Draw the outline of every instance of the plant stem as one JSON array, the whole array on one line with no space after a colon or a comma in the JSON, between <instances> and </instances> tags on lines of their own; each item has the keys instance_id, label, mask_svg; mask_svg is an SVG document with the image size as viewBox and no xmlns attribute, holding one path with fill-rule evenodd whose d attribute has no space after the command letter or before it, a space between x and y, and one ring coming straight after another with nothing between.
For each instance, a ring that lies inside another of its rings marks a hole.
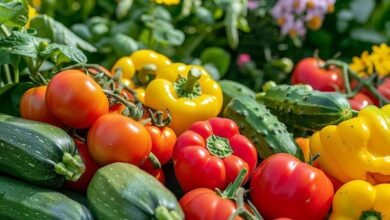
<instances>
[{"instance_id":1,"label":"plant stem","mask_svg":"<svg viewBox=\"0 0 390 220\"><path fill-rule=\"evenodd\" d=\"M6 81L7 84L11 84L12 83L11 74L9 67L9 66L8 64L4 64L4 68Z\"/></svg>"},{"instance_id":2,"label":"plant stem","mask_svg":"<svg viewBox=\"0 0 390 220\"><path fill-rule=\"evenodd\" d=\"M1 23L0 28L3 34L7 37L8 37L12 34L11 33L8 29L3 23L2 25Z\"/></svg>"},{"instance_id":3,"label":"plant stem","mask_svg":"<svg viewBox=\"0 0 390 220\"><path fill-rule=\"evenodd\" d=\"M187 82L186 82L184 90L189 93L191 93L194 89L194 87L197 81L201 78L201 74L200 70L196 69L197 68L192 68L189 72L187 78Z\"/></svg>"}]
</instances>

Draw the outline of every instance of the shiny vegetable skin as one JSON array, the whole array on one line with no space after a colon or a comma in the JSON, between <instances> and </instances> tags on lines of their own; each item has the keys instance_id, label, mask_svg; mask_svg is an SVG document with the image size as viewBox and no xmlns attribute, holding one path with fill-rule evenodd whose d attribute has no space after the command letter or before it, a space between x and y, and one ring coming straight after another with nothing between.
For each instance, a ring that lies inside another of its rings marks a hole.
<instances>
[{"instance_id":1,"label":"shiny vegetable skin","mask_svg":"<svg viewBox=\"0 0 390 220\"><path fill-rule=\"evenodd\" d=\"M66 70L57 74L51 79L46 92L46 103L49 111L66 125L73 128L87 128L93 124L95 120L109 111L109 105L108 100L99 84L98 84L89 76L78 70Z\"/></svg>"},{"instance_id":2,"label":"shiny vegetable skin","mask_svg":"<svg viewBox=\"0 0 390 220\"><path fill-rule=\"evenodd\" d=\"M257 101L265 105L280 121L284 123L290 128L295 128L301 130L308 130L313 131L318 130L328 125L337 124L352 117L352 109L347 99L342 94L338 93L323 92L314 90L309 85L297 85L293 86L289 85L277 85L267 88L264 95L257 95Z\"/></svg>"},{"instance_id":3,"label":"shiny vegetable skin","mask_svg":"<svg viewBox=\"0 0 390 220\"><path fill-rule=\"evenodd\" d=\"M256 150L252 143L244 136L239 133L239 129L236 123L230 119L214 117L206 121L200 121L193 124L189 129L179 136L175 146L173 158L175 173L182 189L186 192L200 187L212 189L218 188L224 190L229 184L235 180L240 171L244 168L248 170L248 174L246 180L250 177L257 164L257 155Z\"/></svg>"},{"instance_id":4,"label":"shiny vegetable skin","mask_svg":"<svg viewBox=\"0 0 390 220\"><path fill-rule=\"evenodd\" d=\"M174 195L160 183L157 179L141 170L137 167L133 165L124 163L113 163L98 170L91 183L88 189L87 196L97 219L113 220L122 219L134 219L138 220L161 219L184 219L184 215L180 206ZM161 217L164 213L166 217Z\"/></svg>"},{"instance_id":5,"label":"shiny vegetable skin","mask_svg":"<svg viewBox=\"0 0 390 220\"><path fill-rule=\"evenodd\" d=\"M223 113L224 117L229 118L236 122L240 129L240 133L247 137L255 146L260 157L264 159L276 153L288 153L303 161L303 154L301 148L296 144L292 135L287 130L286 126L282 123L273 115L270 112L265 106L257 102L253 99L249 97L236 97L228 104Z\"/></svg>"},{"instance_id":6,"label":"shiny vegetable skin","mask_svg":"<svg viewBox=\"0 0 390 220\"><path fill-rule=\"evenodd\" d=\"M321 168L327 173L341 182L345 183L357 179L364 180L374 184L382 183L390 181L390 172L389 168L390 164L389 158L390 152L389 148L390 144L390 105L386 105L380 109L375 106L369 106L359 111L358 116L343 122L338 125L334 125L328 126L313 134L310 140L310 150L313 156L318 153L321 155L317 160Z\"/></svg>"},{"instance_id":7,"label":"shiny vegetable skin","mask_svg":"<svg viewBox=\"0 0 390 220\"><path fill-rule=\"evenodd\" d=\"M255 99L256 93L246 86L240 83L234 81L228 80L221 80L218 82L221 87L223 94L223 110L230 101L231 99L240 96L248 96Z\"/></svg>"},{"instance_id":8,"label":"shiny vegetable skin","mask_svg":"<svg viewBox=\"0 0 390 220\"><path fill-rule=\"evenodd\" d=\"M21 117L27 119L46 123L61 127L64 124L50 112L46 106L45 97L47 86L38 86L40 87L35 87L28 90L24 93L21 99L20 104L20 111Z\"/></svg>"},{"instance_id":9,"label":"shiny vegetable skin","mask_svg":"<svg viewBox=\"0 0 390 220\"><path fill-rule=\"evenodd\" d=\"M357 219L362 220L377 219L381 219L385 220L390 219L390 211L389 207L390 201L390 184L381 184L374 186L364 181L360 180L355 180L349 182L345 184L335 193L333 201L333 210L330 216L329 220L355 220Z\"/></svg>"},{"instance_id":10,"label":"shiny vegetable skin","mask_svg":"<svg viewBox=\"0 0 390 220\"><path fill-rule=\"evenodd\" d=\"M145 104L155 109L161 110L168 109L172 117L172 121L170 126L178 136L183 132L193 123L197 121L206 120L219 114L222 107L223 98L221 89L217 82L213 80L209 74L201 67L176 63L169 66L156 75L156 79L150 82L145 91ZM195 79L197 73L200 78L199 79ZM189 82L193 82L192 86ZM196 74L192 74L194 71Z\"/></svg>"},{"instance_id":11,"label":"shiny vegetable skin","mask_svg":"<svg viewBox=\"0 0 390 220\"><path fill-rule=\"evenodd\" d=\"M64 131L57 127L47 124L42 123L0 114L0 171L20 178L26 181L37 185L56 188L63 185L65 179L75 181L79 178L85 170L85 166L76 151L75 145L71 137Z\"/></svg>"},{"instance_id":12,"label":"shiny vegetable skin","mask_svg":"<svg viewBox=\"0 0 390 220\"><path fill-rule=\"evenodd\" d=\"M235 202L227 198L223 198L214 191L210 189L206 188L199 188L191 191L184 195L180 200L180 204L184 211L186 215L186 220L197 220L220 219L228 219L237 209ZM241 217L237 217L233 220L238 220L242 219Z\"/></svg>"},{"instance_id":13,"label":"shiny vegetable skin","mask_svg":"<svg viewBox=\"0 0 390 220\"><path fill-rule=\"evenodd\" d=\"M0 219L6 219L29 220L34 219L57 220L92 220L93 218L90 212L86 207L62 194L58 192L51 190L34 186L18 180L9 178L4 176L0 176Z\"/></svg>"},{"instance_id":14,"label":"shiny vegetable skin","mask_svg":"<svg viewBox=\"0 0 390 220\"><path fill-rule=\"evenodd\" d=\"M103 116L98 119L89 130L88 133L87 142L88 150L92 158L100 165L105 165L116 162L124 162L133 164L139 166L143 164L150 154L152 147L152 142L151 137L144 125L128 117L115 113L111 113Z\"/></svg>"},{"instance_id":15,"label":"shiny vegetable skin","mask_svg":"<svg viewBox=\"0 0 390 220\"><path fill-rule=\"evenodd\" d=\"M275 154L262 162L254 173L250 183L250 199L265 219L272 219L282 217L288 217L297 220L303 220L324 219L331 205L334 191L332 184L322 171L307 164L303 163L293 156L286 154Z\"/></svg>"}]
</instances>

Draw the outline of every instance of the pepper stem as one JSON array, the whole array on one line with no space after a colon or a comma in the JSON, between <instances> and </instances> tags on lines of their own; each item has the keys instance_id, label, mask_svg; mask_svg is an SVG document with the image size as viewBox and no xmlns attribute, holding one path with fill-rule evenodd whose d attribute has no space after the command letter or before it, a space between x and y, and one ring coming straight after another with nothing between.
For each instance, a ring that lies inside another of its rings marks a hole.
<instances>
[{"instance_id":1,"label":"pepper stem","mask_svg":"<svg viewBox=\"0 0 390 220\"><path fill-rule=\"evenodd\" d=\"M138 80L141 84L145 85L148 84L151 79L151 77L153 74L154 76L157 69L157 68L155 64L147 64L139 71L138 76Z\"/></svg>"},{"instance_id":2,"label":"pepper stem","mask_svg":"<svg viewBox=\"0 0 390 220\"><path fill-rule=\"evenodd\" d=\"M188 74L186 83L184 87L185 92L190 93L194 90L194 87L196 83L201 77L201 72L200 70L196 68L192 68L189 72Z\"/></svg>"},{"instance_id":3,"label":"pepper stem","mask_svg":"<svg viewBox=\"0 0 390 220\"><path fill-rule=\"evenodd\" d=\"M164 206L159 205L155 210L155 218L158 220L180 220L182 219L179 214L175 211L170 211Z\"/></svg>"},{"instance_id":4,"label":"pepper stem","mask_svg":"<svg viewBox=\"0 0 390 220\"><path fill-rule=\"evenodd\" d=\"M236 178L234 182L229 184L225 191L221 192L218 189L217 192L221 197L235 200L236 191L238 190L238 189L242 184L248 171L246 168L243 168L239 173Z\"/></svg>"},{"instance_id":5,"label":"pepper stem","mask_svg":"<svg viewBox=\"0 0 390 220\"><path fill-rule=\"evenodd\" d=\"M372 209L371 210L365 211L363 211L359 219L360 220L380 220L382 219L382 215L381 213L376 211Z\"/></svg>"},{"instance_id":6,"label":"pepper stem","mask_svg":"<svg viewBox=\"0 0 390 220\"><path fill-rule=\"evenodd\" d=\"M233 152L233 151L228 140L228 139L214 135L212 135L206 139L206 147L211 154L220 158L224 158L231 155Z\"/></svg>"}]
</instances>

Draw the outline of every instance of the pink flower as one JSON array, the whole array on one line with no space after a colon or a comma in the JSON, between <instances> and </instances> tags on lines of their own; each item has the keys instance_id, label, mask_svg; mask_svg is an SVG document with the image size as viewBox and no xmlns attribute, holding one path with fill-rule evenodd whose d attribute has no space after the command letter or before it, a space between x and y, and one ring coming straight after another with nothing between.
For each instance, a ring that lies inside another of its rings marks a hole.
<instances>
[{"instance_id":1,"label":"pink flower","mask_svg":"<svg viewBox=\"0 0 390 220\"><path fill-rule=\"evenodd\" d=\"M240 54L238 55L236 63L240 66L244 65L246 63L250 62L252 60L250 55L245 53L244 54Z\"/></svg>"}]
</instances>

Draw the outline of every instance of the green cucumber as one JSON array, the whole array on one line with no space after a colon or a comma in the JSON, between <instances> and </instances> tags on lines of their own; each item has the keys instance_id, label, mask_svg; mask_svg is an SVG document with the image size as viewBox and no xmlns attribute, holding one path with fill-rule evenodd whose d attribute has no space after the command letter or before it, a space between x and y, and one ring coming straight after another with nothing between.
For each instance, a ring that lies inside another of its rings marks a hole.
<instances>
[{"instance_id":1,"label":"green cucumber","mask_svg":"<svg viewBox=\"0 0 390 220\"><path fill-rule=\"evenodd\" d=\"M75 181L81 176L85 169L85 167L79 155L77 155L75 145L71 137L63 130L54 126L42 123L0 114L0 171L19 178L34 184L41 186L57 188L63 185L65 179Z\"/></svg>"},{"instance_id":2,"label":"green cucumber","mask_svg":"<svg viewBox=\"0 0 390 220\"><path fill-rule=\"evenodd\" d=\"M92 180L88 188L87 194L88 200L97 219L111 220L124 219L145 220L154 219L159 220L170 219L174 220L179 219L184 219L184 215L177 200L173 194L167 189L155 178L133 165L125 163L113 163L98 170Z\"/></svg>"},{"instance_id":3,"label":"green cucumber","mask_svg":"<svg viewBox=\"0 0 390 220\"><path fill-rule=\"evenodd\" d=\"M264 159L276 153L287 153L292 155L303 161L303 154L300 147L296 144L292 135L287 130L286 126L282 123L273 115L270 112L266 107L250 97L238 97L231 100L231 101L226 107L223 113L224 117L229 118L236 122L240 129L241 134L242 134L252 141L255 146L260 157Z\"/></svg>"},{"instance_id":4,"label":"green cucumber","mask_svg":"<svg viewBox=\"0 0 390 220\"><path fill-rule=\"evenodd\" d=\"M218 82L221 87L223 92L223 110L225 107L230 101L233 98L241 96L249 96L253 98L255 98L256 93L246 86L240 83L234 81L228 80L222 80Z\"/></svg>"},{"instance_id":5,"label":"green cucumber","mask_svg":"<svg viewBox=\"0 0 390 220\"><path fill-rule=\"evenodd\" d=\"M0 219L29 220L39 219L52 220L88 220L93 219L89 210L84 206L60 193L52 190L39 187L22 182L18 180L3 176L0 176Z\"/></svg>"},{"instance_id":6,"label":"green cucumber","mask_svg":"<svg viewBox=\"0 0 390 220\"><path fill-rule=\"evenodd\" d=\"M279 120L287 125L291 129L296 129L306 131L314 131L319 130L328 125L334 125L351 118L354 113L346 97L339 93L333 92L324 92L313 90L309 85L274 85L271 83L265 84L265 93L257 95L256 100L266 106L273 114L277 116Z\"/></svg>"}]
</instances>

